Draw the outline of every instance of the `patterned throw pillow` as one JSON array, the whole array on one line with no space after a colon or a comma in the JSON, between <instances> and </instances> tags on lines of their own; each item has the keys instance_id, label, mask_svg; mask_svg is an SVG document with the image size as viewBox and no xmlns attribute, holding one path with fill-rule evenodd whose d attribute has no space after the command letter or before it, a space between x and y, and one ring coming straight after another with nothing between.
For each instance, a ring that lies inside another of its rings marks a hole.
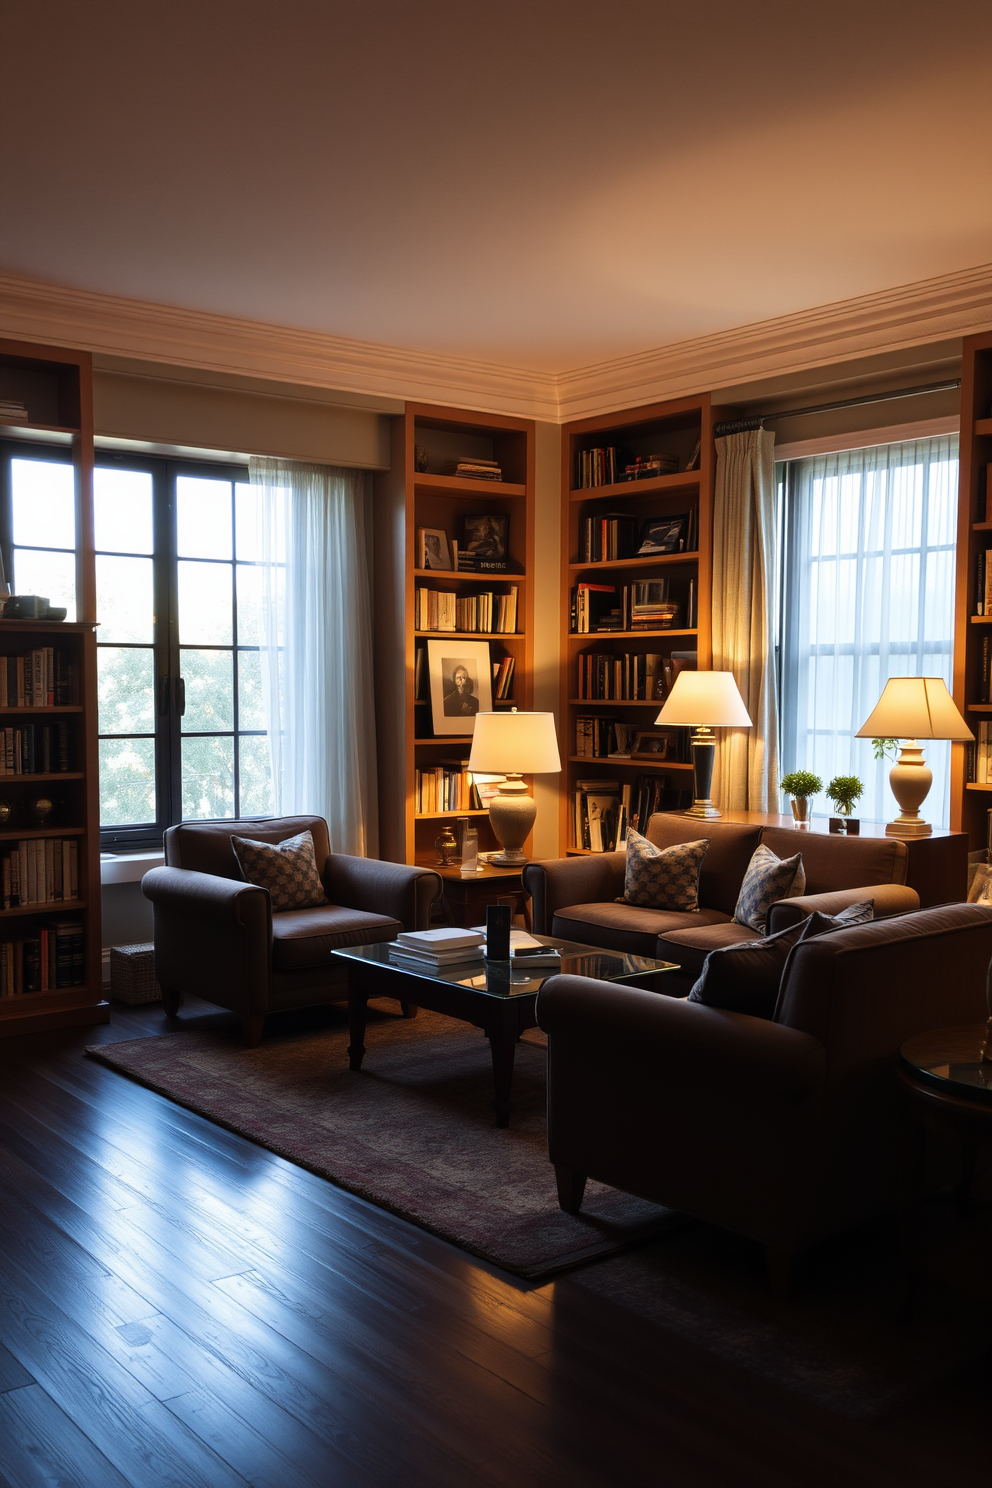
<instances>
[{"instance_id":1,"label":"patterned throw pillow","mask_svg":"<svg viewBox=\"0 0 992 1488\"><path fill-rule=\"evenodd\" d=\"M269 890L273 911L307 908L327 904L327 900L317 867L312 833L307 830L276 845L231 835L232 846L246 881Z\"/></svg>"},{"instance_id":2,"label":"patterned throw pillow","mask_svg":"<svg viewBox=\"0 0 992 1488\"><path fill-rule=\"evenodd\" d=\"M781 859L765 845L759 845L752 856L742 883L733 917L735 922L764 934L772 904L780 900L801 895L805 887L805 874L800 853L788 859Z\"/></svg>"},{"instance_id":3,"label":"patterned throw pillow","mask_svg":"<svg viewBox=\"0 0 992 1488\"><path fill-rule=\"evenodd\" d=\"M626 843L626 866L624 895L618 902L650 908L680 911L696 911L698 907L698 884L700 870L710 839L701 839L662 849L656 847L633 829L628 829Z\"/></svg>"}]
</instances>

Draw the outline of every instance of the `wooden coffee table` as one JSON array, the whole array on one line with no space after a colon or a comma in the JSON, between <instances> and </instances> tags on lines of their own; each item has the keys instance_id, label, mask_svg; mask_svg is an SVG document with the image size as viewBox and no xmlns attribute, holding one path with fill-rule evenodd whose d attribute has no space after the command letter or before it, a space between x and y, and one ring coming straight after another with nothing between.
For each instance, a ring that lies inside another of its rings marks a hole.
<instances>
[{"instance_id":1,"label":"wooden coffee table","mask_svg":"<svg viewBox=\"0 0 992 1488\"><path fill-rule=\"evenodd\" d=\"M364 1056L368 1000L372 997L386 997L441 1013L483 1029L491 1048L497 1127L508 1127L515 1046L522 1032L536 1026L535 1007L542 984L550 975L565 973L659 990L664 973L677 968L671 963L539 935L537 939L562 951L560 967L533 967L527 972L515 970L508 962L465 962L440 971L413 969L391 959L391 942L342 948L331 953L347 964L351 1042L348 1050L351 1070L360 1070Z\"/></svg>"}]
</instances>

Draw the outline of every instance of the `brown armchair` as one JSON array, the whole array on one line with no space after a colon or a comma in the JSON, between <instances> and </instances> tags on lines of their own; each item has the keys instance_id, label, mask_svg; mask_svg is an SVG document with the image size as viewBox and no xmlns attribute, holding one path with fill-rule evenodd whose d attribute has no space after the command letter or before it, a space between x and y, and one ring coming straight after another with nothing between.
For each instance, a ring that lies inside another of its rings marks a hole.
<instances>
[{"instance_id":1,"label":"brown armchair","mask_svg":"<svg viewBox=\"0 0 992 1488\"><path fill-rule=\"evenodd\" d=\"M913 1125L896 1078L897 1053L904 1040L928 1029L978 1022L987 1016L987 979L992 952L992 907L954 903L822 935L796 947L786 966L773 1020L661 997L653 992L564 975L548 979L539 996L536 1018L548 1037L548 1141L562 1208L577 1212L588 1177L750 1237L766 1246L772 1278L784 1288L792 1251L898 1206L913 1172Z\"/></svg>"},{"instance_id":2,"label":"brown armchair","mask_svg":"<svg viewBox=\"0 0 992 1488\"><path fill-rule=\"evenodd\" d=\"M142 891L153 903L156 972L167 1014L175 1016L186 991L240 1014L247 1044L260 1043L266 1013L343 999L347 994L346 976L332 961L330 951L345 945L393 940L400 931L429 928L431 908L442 887L439 875L427 869L329 852L328 827L321 817L183 823L165 832L166 867L151 870L142 881ZM273 913L268 890L245 882L231 844L232 834L274 844L310 829L328 905Z\"/></svg>"}]
</instances>

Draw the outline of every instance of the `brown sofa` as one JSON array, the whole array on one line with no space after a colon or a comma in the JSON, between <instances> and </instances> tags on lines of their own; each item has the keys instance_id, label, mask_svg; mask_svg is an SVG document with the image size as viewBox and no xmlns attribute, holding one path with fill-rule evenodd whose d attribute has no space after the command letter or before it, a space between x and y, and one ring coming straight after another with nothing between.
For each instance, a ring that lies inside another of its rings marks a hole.
<instances>
[{"instance_id":1,"label":"brown sofa","mask_svg":"<svg viewBox=\"0 0 992 1488\"><path fill-rule=\"evenodd\" d=\"M240 1014L247 1044L260 1043L266 1013L341 999L347 994L346 975L331 959L330 951L345 945L393 940L401 930L429 929L431 908L442 887L439 875L427 869L329 852L328 827L321 817L302 816L293 818L184 823L165 832L166 867L151 870L142 880L142 891L153 903L156 972L167 1013L176 1015L183 993L189 992ZM232 834L275 844L308 829L313 833L316 859L329 903L325 906L272 913L269 891L245 882L231 844Z\"/></svg>"},{"instance_id":2,"label":"brown sofa","mask_svg":"<svg viewBox=\"0 0 992 1488\"><path fill-rule=\"evenodd\" d=\"M769 932L777 931L816 909L831 914L860 899L873 898L876 918L918 909L919 896L905 885L908 857L905 843L897 839L830 836L758 825L703 821L663 812L650 817L645 834L659 848L710 837L700 876L698 911L687 913L642 908L618 902L624 891L624 851L529 863L523 871L524 886L531 895L534 931L601 947L656 957L678 964L680 971L665 978L665 993L678 996L687 994L710 950L757 937L757 932L733 922L733 914L743 877L755 848L762 842L783 859L801 851L807 879L804 896L775 903L769 917Z\"/></svg>"},{"instance_id":3,"label":"brown sofa","mask_svg":"<svg viewBox=\"0 0 992 1488\"><path fill-rule=\"evenodd\" d=\"M653 992L566 975L549 978L537 999L537 1021L548 1036L548 1140L563 1209L577 1210L588 1177L751 1237L767 1247L773 1276L784 1288L791 1251L897 1206L914 1174L914 1122L895 1077L898 1049L907 1038L931 1028L978 1022L987 1015L987 978L992 952L992 907L950 904L822 935L795 948L786 966L772 1021L658 996ZM956 1177L947 1151L941 1178Z\"/></svg>"}]
</instances>

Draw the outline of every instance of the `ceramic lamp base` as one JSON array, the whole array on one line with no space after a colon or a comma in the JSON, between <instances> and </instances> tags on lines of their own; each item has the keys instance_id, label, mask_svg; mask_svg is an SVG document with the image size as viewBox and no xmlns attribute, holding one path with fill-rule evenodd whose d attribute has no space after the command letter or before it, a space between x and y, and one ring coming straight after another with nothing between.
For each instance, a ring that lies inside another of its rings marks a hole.
<instances>
[{"instance_id":1,"label":"ceramic lamp base","mask_svg":"<svg viewBox=\"0 0 992 1488\"><path fill-rule=\"evenodd\" d=\"M901 746L899 758L890 771L889 786L901 811L898 817L886 825L886 835L901 837L920 837L932 834L932 826L920 817L919 809L930 789L932 782L932 773L925 762L922 746L915 740L905 740Z\"/></svg>"},{"instance_id":2,"label":"ceramic lamp base","mask_svg":"<svg viewBox=\"0 0 992 1488\"><path fill-rule=\"evenodd\" d=\"M489 816L492 829L503 850L489 858L491 865L503 867L521 866L529 860L521 849L533 826L536 816L536 804L527 792L527 788L520 775L510 775L498 786L498 794L490 801Z\"/></svg>"}]
</instances>

